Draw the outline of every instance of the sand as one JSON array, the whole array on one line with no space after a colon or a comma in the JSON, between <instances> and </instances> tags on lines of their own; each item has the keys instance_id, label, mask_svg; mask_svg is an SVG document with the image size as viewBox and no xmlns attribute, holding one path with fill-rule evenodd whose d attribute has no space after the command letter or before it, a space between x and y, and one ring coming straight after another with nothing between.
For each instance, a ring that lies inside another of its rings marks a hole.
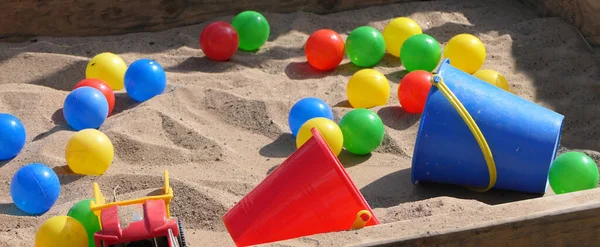
<instances>
[{"instance_id":1,"label":"sand","mask_svg":"<svg viewBox=\"0 0 600 247\"><path fill-rule=\"evenodd\" d=\"M319 74L306 64L302 47L309 34L321 27L338 31L344 37L357 26L369 25L381 31L390 19L399 16L410 16L443 45L454 35L465 32L478 36L486 45L488 53L484 68L497 70L505 76L516 94L565 115L561 151L580 150L600 160L599 119L600 62L575 29L558 18L541 18L531 9L517 1L456 0L408 3L374 7L321 16L307 13L278 14L264 13L271 24L271 36L265 46L256 53L239 52L229 62L213 62L204 57L198 45L198 34L208 22L161 32L99 37L36 38L24 43L0 43L0 112L9 112L20 118L27 128L27 144L18 157L2 164L0 195L0 246L33 246L36 227L49 217L65 214L75 202L92 196L92 182L98 182L107 197L112 197L112 189L119 184L116 195L120 200L154 193L162 186L162 171L168 168L175 194L171 209L173 214L183 219L190 246L234 246L221 220L222 215L295 150L295 143L287 124L287 112L298 99L310 96L320 97L333 106L336 122L349 110L345 94L345 86L350 76L359 69L346 58L335 72ZM478 223L482 221L543 211L547 207L531 200L535 196L512 192L496 191L482 194L451 186L413 186L410 181L410 164L420 116L404 113L395 95L401 76L406 73L397 58L387 55L375 68L388 76L392 93L387 106L373 108L387 125L384 143L370 156L360 158L344 152L339 156L350 176L384 225L368 230L321 235L293 240L287 246L325 246L351 244L377 239L428 233L429 229L443 226L449 228ZM67 142L74 132L66 124L61 110L64 99L75 84L84 77L85 67L91 56L106 51L116 53L129 63L141 58L155 59L167 70L168 86L164 94L140 104L134 103L123 90L116 93L116 106L114 112L100 129L109 136L115 147L115 161L102 177L71 175L65 167L64 150ZM53 208L41 217L25 216L12 203L9 193L10 179L19 167L32 162L41 162L53 168L59 175L62 185L61 195ZM512 203L523 203L523 207L503 207ZM224 16L218 20L230 21L233 16ZM551 190L544 196L554 196Z\"/></svg>"}]
</instances>

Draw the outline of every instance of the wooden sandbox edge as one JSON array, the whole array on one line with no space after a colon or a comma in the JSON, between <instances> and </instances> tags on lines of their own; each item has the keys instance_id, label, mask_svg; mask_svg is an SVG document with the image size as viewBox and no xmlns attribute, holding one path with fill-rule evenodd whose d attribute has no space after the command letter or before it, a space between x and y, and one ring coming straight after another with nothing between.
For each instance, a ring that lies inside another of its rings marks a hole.
<instances>
[{"instance_id":1,"label":"wooden sandbox edge","mask_svg":"<svg viewBox=\"0 0 600 247\"><path fill-rule=\"evenodd\" d=\"M356 247L379 246L385 247L396 246L487 246L572 246L596 246L600 239L600 188L565 194L548 196L492 206L486 206L481 209L481 213L475 215L470 211L458 211L443 215L437 215L392 222L356 230L320 234L268 244L264 246L305 246L301 243L320 243L316 246L349 246ZM517 208L517 215L502 215L491 219L484 216L488 213L498 215L502 212L514 212ZM466 225L455 219L460 218L469 218L471 223ZM431 226L425 231L412 229L419 225Z\"/></svg>"},{"instance_id":2,"label":"wooden sandbox edge","mask_svg":"<svg viewBox=\"0 0 600 247\"><path fill-rule=\"evenodd\" d=\"M590 44L596 45L600 45L600 0L520 0L533 6L538 12L544 16L556 16L561 18L568 23L576 27Z\"/></svg>"},{"instance_id":3,"label":"wooden sandbox edge","mask_svg":"<svg viewBox=\"0 0 600 247\"><path fill-rule=\"evenodd\" d=\"M19 41L36 36L96 36L115 35L136 32L142 32L161 31L182 26L201 23L222 16L233 15L245 10L255 10L260 12L287 13L302 11L318 14L331 13L373 6L414 1L418 0L292 0L285 1L273 0L239 1L190 0L113 0L91 1L59 0L48 1L28 0L4 2L0 12L0 40L7 41Z\"/></svg>"}]
</instances>

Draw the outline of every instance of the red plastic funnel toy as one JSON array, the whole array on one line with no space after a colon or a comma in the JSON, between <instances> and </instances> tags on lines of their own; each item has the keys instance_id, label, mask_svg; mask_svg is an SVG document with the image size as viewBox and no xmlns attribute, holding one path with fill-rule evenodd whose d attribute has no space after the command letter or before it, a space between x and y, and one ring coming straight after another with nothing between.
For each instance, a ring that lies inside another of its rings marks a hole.
<instances>
[{"instance_id":1,"label":"red plastic funnel toy","mask_svg":"<svg viewBox=\"0 0 600 247\"><path fill-rule=\"evenodd\" d=\"M311 138L289 157L238 203L223 216L223 221L236 245L241 246L255 245L322 233L354 229L379 224L369 205L354 184L337 158L327 145L317 130L313 128Z\"/></svg>"}]
</instances>

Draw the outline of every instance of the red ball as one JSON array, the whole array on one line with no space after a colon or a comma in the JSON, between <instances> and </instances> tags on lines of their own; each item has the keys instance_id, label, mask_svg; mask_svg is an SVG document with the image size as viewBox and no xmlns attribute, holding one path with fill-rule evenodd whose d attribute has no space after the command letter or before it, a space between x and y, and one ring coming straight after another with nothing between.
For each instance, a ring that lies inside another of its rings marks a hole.
<instances>
[{"instance_id":1,"label":"red ball","mask_svg":"<svg viewBox=\"0 0 600 247\"><path fill-rule=\"evenodd\" d=\"M309 64L313 67L319 70L326 71L335 69L340 64L344 57L345 44L341 36L335 31L327 29L320 29L313 33L306 42L304 50Z\"/></svg>"},{"instance_id":2,"label":"red ball","mask_svg":"<svg viewBox=\"0 0 600 247\"><path fill-rule=\"evenodd\" d=\"M238 34L234 27L228 23L223 21L216 21L206 26L202 31L200 35L200 47L207 57L213 60L220 61L225 61L229 59L234 55L238 48L239 42Z\"/></svg>"},{"instance_id":3,"label":"red ball","mask_svg":"<svg viewBox=\"0 0 600 247\"><path fill-rule=\"evenodd\" d=\"M108 115L110 115L114 107L115 102L115 98L113 90L110 87L107 83L101 80L93 78L89 78L82 80L74 86L73 90L79 88L79 87L88 86L99 90L105 97L107 99L109 111L108 110Z\"/></svg>"},{"instance_id":4,"label":"red ball","mask_svg":"<svg viewBox=\"0 0 600 247\"><path fill-rule=\"evenodd\" d=\"M430 89L432 85L430 81L432 73L427 71L421 70L415 70L405 75L400 82L398 93L398 98L403 109L407 112L415 114L418 113L423 113L425 105Z\"/></svg>"}]
</instances>

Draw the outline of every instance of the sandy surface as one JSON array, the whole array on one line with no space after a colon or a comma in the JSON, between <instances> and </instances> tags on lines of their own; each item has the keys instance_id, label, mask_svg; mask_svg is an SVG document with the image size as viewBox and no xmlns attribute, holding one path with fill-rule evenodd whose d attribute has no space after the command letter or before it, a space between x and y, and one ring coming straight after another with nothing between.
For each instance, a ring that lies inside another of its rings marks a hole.
<instances>
[{"instance_id":1,"label":"sandy surface","mask_svg":"<svg viewBox=\"0 0 600 247\"><path fill-rule=\"evenodd\" d=\"M302 47L309 34L320 28L332 28L345 36L353 29L362 25L371 25L381 31L390 19L399 16L410 16L443 45L454 35L465 32L477 35L486 45L488 56L484 67L502 72L518 95L566 115L561 152L570 149L582 150L600 160L599 126L600 63L574 29L558 18L541 18L517 1L472 1L436 1L390 5L321 16L306 13L278 14L265 13L273 30L268 43L257 53L238 52L230 62L213 62L205 58L199 49L198 35L206 23L155 33L141 33L108 37L62 38L39 37L23 43L0 43L0 112L8 112L20 117L27 129L27 143L21 154L11 161L2 163L0 194L0 246L32 246L36 227L49 217L65 214L76 201L92 196L92 182L98 181L107 198L118 183L117 198L123 199L146 195L161 187L163 169L169 169L175 194L171 211L184 219L190 246L233 246L220 217L264 178L276 166L296 149L287 122L288 111L297 100L309 96L321 97L333 106L336 121L348 110L345 100L345 86L350 76L359 69L345 59L334 73L317 73L305 63ZM527 210L501 206L517 201L531 199L531 195L500 191L481 194L450 186L413 186L410 182L410 162L420 117L403 112L395 95L399 81L404 72L398 59L388 55L375 67L388 76L393 92L387 106L374 108L386 125L386 137L382 146L369 157L356 157L342 152L340 160L383 224L404 227L363 231L362 235L346 232L323 236L316 240L292 240L292 246L325 246L354 243L385 237L421 234L439 226L454 227L476 223L485 218L465 217L476 211L490 219L543 211L544 206L530 201L521 202ZM85 66L91 57L106 50L118 54L128 63L144 57L157 60L167 71L168 87L164 94L141 104L134 104L124 91L116 92L117 102L114 112L100 129L111 138L116 150L114 164L100 177L69 175L65 169L64 148L73 131L66 125L61 108L70 89L84 77ZM55 169L62 182L61 195L54 207L42 217L24 216L12 203L9 193L9 181L18 168L30 162L41 162ZM230 21L231 15L220 19Z\"/></svg>"}]
</instances>

